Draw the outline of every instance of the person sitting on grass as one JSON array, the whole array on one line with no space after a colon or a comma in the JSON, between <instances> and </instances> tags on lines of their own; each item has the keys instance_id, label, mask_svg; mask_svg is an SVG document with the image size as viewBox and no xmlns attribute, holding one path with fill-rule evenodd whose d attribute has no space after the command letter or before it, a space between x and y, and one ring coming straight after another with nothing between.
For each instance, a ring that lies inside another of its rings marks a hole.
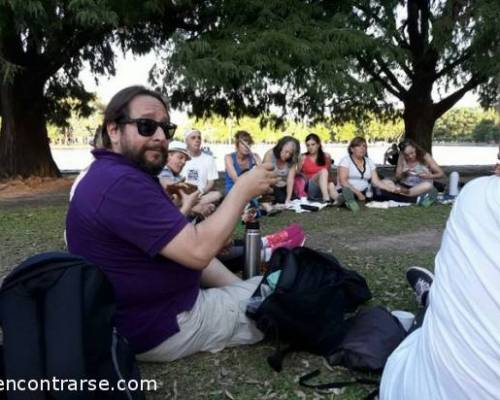
<instances>
[{"instance_id":1,"label":"person sitting on grass","mask_svg":"<svg viewBox=\"0 0 500 400\"><path fill-rule=\"evenodd\" d=\"M337 168L338 180L338 185L342 193L342 196L345 201L346 206L354 212L359 211L359 206L356 200L365 201L373 196L372 186L389 191L394 190L394 185L384 180L382 181L378 176L375 164L367 155L367 141L362 137L356 137L348 144L348 155L342 158L339 163Z\"/></svg>"},{"instance_id":2,"label":"person sitting on grass","mask_svg":"<svg viewBox=\"0 0 500 400\"><path fill-rule=\"evenodd\" d=\"M169 144L167 162L159 177L161 185L170 193L175 204L179 206L181 212L185 215L191 215L196 216L200 215L204 218L211 214L216 208L213 203L200 203L200 193L195 187L191 188L188 184L184 184L185 178L180 175L187 161L190 161L190 156L184 143L178 141L174 141Z\"/></svg>"},{"instance_id":3,"label":"person sitting on grass","mask_svg":"<svg viewBox=\"0 0 500 400\"><path fill-rule=\"evenodd\" d=\"M167 104L160 94L140 86L132 86L118 92L106 107L102 129L104 149L96 149L93 153L96 159L80 182L68 209L66 224L68 248L71 253L81 256L100 267L113 285L116 304L115 323L118 331L128 340L139 359L147 361L170 361L201 351L215 352L227 347L258 342L264 336L246 315L240 303L248 300L260 282L261 276L243 281L233 274L215 257L227 242L246 203L252 198L269 190L278 180L271 164L264 164L254 168L239 179L216 211L198 225L190 224L165 192L157 177L165 165L169 143L175 132L176 125L171 122Z\"/></svg>"},{"instance_id":4,"label":"person sitting on grass","mask_svg":"<svg viewBox=\"0 0 500 400\"><path fill-rule=\"evenodd\" d=\"M454 204L444 232L440 249L435 259L435 275L421 267L411 267L406 275L417 296L417 300L423 308L421 315L417 317L409 335L390 356L383 371L380 392L380 400L409 400L432 399L436 400L461 399L498 399L500 376L500 260L499 253L500 235L500 152L495 176L477 178L465 185Z\"/></svg>"},{"instance_id":5,"label":"person sitting on grass","mask_svg":"<svg viewBox=\"0 0 500 400\"><path fill-rule=\"evenodd\" d=\"M337 199L338 193L333 182L329 182L329 175L332 162L331 156L323 151L321 141L318 135L314 133L310 133L305 139L307 151L299 158L298 169L299 173L295 180L295 191L299 197L307 196L308 200L316 201L329 202Z\"/></svg>"},{"instance_id":6,"label":"person sitting on grass","mask_svg":"<svg viewBox=\"0 0 500 400\"><path fill-rule=\"evenodd\" d=\"M395 193L400 193L407 196L415 197L430 191L433 189L433 180L446 176L443 171L430 154L426 152L420 146L410 139L406 139L401 145L401 151L399 156L395 174L395 180L400 185L396 188Z\"/></svg>"},{"instance_id":7,"label":"person sitting on grass","mask_svg":"<svg viewBox=\"0 0 500 400\"><path fill-rule=\"evenodd\" d=\"M181 173L182 177L184 177L186 182L197 186L201 194L200 204L218 203L222 197L221 193L215 189L215 182L218 178L218 173L214 158L210 155L202 151L202 139L201 132L196 129L190 129L185 132L185 140L188 152L191 158L186 164Z\"/></svg>"},{"instance_id":8,"label":"person sitting on grass","mask_svg":"<svg viewBox=\"0 0 500 400\"><path fill-rule=\"evenodd\" d=\"M298 158L300 151L300 143L294 138L290 136L283 136L274 147L266 152L264 156L264 162L272 164L278 177L278 181L273 187L274 199L274 203L287 203L291 202L293 194L295 176L297 169Z\"/></svg>"},{"instance_id":9,"label":"person sitting on grass","mask_svg":"<svg viewBox=\"0 0 500 400\"><path fill-rule=\"evenodd\" d=\"M253 168L253 167L262 163L260 156L256 153L252 152L251 147L254 143L251 135L247 131L241 130L236 132L234 139L235 139L235 143L236 151L225 156L225 190L226 194L230 191L239 176Z\"/></svg>"}]
</instances>

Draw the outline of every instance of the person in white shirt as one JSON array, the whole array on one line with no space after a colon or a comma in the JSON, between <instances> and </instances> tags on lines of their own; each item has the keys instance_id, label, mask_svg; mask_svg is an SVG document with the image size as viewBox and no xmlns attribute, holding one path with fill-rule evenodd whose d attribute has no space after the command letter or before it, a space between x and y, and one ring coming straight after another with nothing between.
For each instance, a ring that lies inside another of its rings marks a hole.
<instances>
[{"instance_id":1,"label":"person in white shirt","mask_svg":"<svg viewBox=\"0 0 500 400\"><path fill-rule=\"evenodd\" d=\"M181 173L181 175L185 178L185 182L196 185L202 196L200 200L200 204L216 203L221 199L222 194L214 189L215 182L218 178L218 173L214 158L208 154L204 153L201 146L202 141L201 132L196 129L190 129L185 132L185 140L189 154L191 158L185 165Z\"/></svg>"},{"instance_id":2,"label":"person in white shirt","mask_svg":"<svg viewBox=\"0 0 500 400\"><path fill-rule=\"evenodd\" d=\"M359 211L359 206L356 200L365 201L367 197L371 197L370 189L372 185L390 192L394 191L395 187L394 183L387 180L382 180L378 177L375 164L367 155L367 141L362 137L356 137L349 142L348 151L348 155L342 158L338 165L338 185L342 191L342 194L348 208L355 212Z\"/></svg>"},{"instance_id":3,"label":"person in white shirt","mask_svg":"<svg viewBox=\"0 0 500 400\"><path fill-rule=\"evenodd\" d=\"M422 326L411 333L390 356L383 372L380 393L380 400L452 399L457 400L466 399L481 400L500 399L500 167L498 163L495 175L476 179L468 183L457 197L446 226L441 246L435 260L435 278L426 270L416 267L410 268L407 275L422 304L427 306Z\"/></svg>"}]
</instances>

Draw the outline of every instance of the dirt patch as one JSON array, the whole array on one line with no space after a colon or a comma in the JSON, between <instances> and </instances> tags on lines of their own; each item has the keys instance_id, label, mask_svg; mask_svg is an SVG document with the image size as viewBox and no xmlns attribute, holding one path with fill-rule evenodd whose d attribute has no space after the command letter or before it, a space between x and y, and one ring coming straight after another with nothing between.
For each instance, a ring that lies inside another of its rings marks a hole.
<instances>
[{"instance_id":1,"label":"dirt patch","mask_svg":"<svg viewBox=\"0 0 500 400\"><path fill-rule=\"evenodd\" d=\"M358 243L347 242L343 245L350 250L357 251L377 251L381 250L386 251L397 251L434 250L438 250L441 244L442 230L434 229L429 230L421 230L417 232L405 234L400 234L393 236L380 236L374 237L369 240L361 241Z\"/></svg>"},{"instance_id":2,"label":"dirt patch","mask_svg":"<svg viewBox=\"0 0 500 400\"><path fill-rule=\"evenodd\" d=\"M54 202L67 201L69 192L75 177L51 178L32 177L25 179L16 179L0 182L0 206L12 206L29 203L49 204Z\"/></svg>"}]
</instances>

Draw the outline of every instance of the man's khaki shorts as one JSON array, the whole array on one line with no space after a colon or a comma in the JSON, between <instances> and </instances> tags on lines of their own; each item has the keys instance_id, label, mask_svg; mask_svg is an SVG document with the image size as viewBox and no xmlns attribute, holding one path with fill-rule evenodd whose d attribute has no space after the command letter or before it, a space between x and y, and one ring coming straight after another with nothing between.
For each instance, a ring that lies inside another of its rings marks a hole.
<instances>
[{"instance_id":1,"label":"man's khaki shorts","mask_svg":"<svg viewBox=\"0 0 500 400\"><path fill-rule=\"evenodd\" d=\"M142 361L157 362L172 361L199 352L217 352L227 347L256 343L263 339L263 335L256 327L253 321L248 318L245 313L248 300L256 289L262 277L258 276L245 281L241 281L229 286L219 288L201 289L197 299L192 309L177 316L177 320L180 330L156 347L144 353L137 355L138 359Z\"/></svg>"}]
</instances>

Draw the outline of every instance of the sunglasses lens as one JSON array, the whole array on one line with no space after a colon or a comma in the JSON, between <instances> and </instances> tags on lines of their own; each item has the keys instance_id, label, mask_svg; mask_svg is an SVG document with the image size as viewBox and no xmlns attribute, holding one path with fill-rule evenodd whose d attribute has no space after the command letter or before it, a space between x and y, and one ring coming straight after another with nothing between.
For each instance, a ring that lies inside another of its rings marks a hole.
<instances>
[{"instance_id":1,"label":"sunglasses lens","mask_svg":"<svg viewBox=\"0 0 500 400\"><path fill-rule=\"evenodd\" d=\"M158 125L157 124L154 120L144 119L140 119L136 121L139 134L143 136L152 136L156 131Z\"/></svg>"},{"instance_id":2,"label":"sunglasses lens","mask_svg":"<svg viewBox=\"0 0 500 400\"><path fill-rule=\"evenodd\" d=\"M167 139L169 139L173 138L174 135L177 127L175 124L169 123L165 123L161 125L163 130L165 133Z\"/></svg>"}]
</instances>

